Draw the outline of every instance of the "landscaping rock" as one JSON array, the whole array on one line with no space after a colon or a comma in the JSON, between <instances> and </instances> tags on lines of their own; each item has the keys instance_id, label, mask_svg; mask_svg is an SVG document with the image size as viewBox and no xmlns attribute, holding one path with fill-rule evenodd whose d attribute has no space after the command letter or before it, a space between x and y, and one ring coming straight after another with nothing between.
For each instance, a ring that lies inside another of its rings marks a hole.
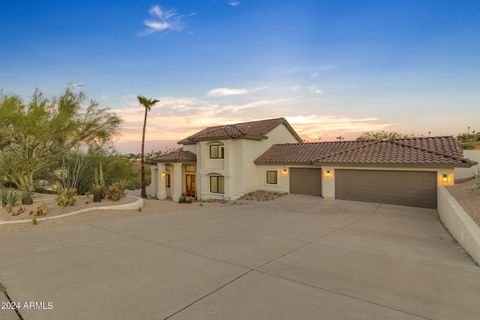
<instances>
[{"instance_id":1,"label":"landscaping rock","mask_svg":"<svg viewBox=\"0 0 480 320\"><path fill-rule=\"evenodd\" d=\"M287 194L288 193L282 192L275 192L260 190L252 192L246 194L240 198L240 200L259 201L269 201L274 200L278 198Z\"/></svg>"}]
</instances>

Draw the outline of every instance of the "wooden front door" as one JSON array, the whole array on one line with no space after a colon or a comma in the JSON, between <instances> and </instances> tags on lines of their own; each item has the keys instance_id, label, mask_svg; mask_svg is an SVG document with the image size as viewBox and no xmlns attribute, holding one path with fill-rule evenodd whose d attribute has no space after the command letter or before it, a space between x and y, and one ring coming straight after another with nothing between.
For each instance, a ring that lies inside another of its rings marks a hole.
<instances>
[{"instance_id":1,"label":"wooden front door","mask_svg":"<svg viewBox=\"0 0 480 320\"><path fill-rule=\"evenodd\" d=\"M196 186L195 179L195 175L191 174L187 174L186 177L186 195L188 196L195 197L196 193Z\"/></svg>"}]
</instances>

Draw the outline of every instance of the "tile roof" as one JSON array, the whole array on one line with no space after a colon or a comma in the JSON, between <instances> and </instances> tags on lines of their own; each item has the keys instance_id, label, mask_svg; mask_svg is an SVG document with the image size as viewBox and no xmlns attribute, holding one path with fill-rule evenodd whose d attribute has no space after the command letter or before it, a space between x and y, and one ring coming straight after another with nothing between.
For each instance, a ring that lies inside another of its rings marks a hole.
<instances>
[{"instance_id":1,"label":"tile roof","mask_svg":"<svg viewBox=\"0 0 480 320\"><path fill-rule=\"evenodd\" d=\"M284 124L287 128L295 137L300 143L302 140L290 125L285 118L273 118L275 119L270 119L254 121L232 124L209 127L198 132L178 142L180 144L192 144L201 141L216 139L236 139L240 138L257 140L266 139L265 135L279 125Z\"/></svg>"},{"instance_id":2,"label":"tile roof","mask_svg":"<svg viewBox=\"0 0 480 320\"><path fill-rule=\"evenodd\" d=\"M176 150L159 156L151 159L146 163L152 164L170 162L168 163L175 162L196 162L196 155L193 153L189 151L185 151L181 148Z\"/></svg>"},{"instance_id":3,"label":"tile roof","mask_svg":"<svg viewBox=\"0 0 480 320\"><path fill-rule=\"evenodd\" d=\"M255 164L322 164L367 165L403 166L438 167L471 167L475 163L463 157L462 152L457 140L452 137L427 137L425 138L413 138L384 141L347 141L289 144L279 144L273 146L255 160Z\"/></svg>"}]
</instances>

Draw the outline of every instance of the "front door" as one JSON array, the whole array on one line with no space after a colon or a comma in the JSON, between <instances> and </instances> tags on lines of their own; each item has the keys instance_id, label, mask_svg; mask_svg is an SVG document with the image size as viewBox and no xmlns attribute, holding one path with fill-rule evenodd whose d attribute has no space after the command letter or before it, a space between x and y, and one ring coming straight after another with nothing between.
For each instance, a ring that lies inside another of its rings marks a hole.
<instances>
[{"instance_id":1,"label":"front door","mask_svg":"<svg viewBox=\"0 0 480 320\"><path fill-rule=\"evenodd\" d=\"M195 197L196 193L195 175L190 174L186 174L186 195L188 196Z\"/></svg>"}]
</instances>

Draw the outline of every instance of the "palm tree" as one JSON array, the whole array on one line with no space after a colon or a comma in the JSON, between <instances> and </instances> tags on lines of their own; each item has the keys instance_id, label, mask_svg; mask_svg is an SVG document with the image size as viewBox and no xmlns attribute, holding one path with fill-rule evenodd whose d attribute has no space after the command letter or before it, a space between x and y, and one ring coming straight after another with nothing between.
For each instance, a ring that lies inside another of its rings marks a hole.
<instances>
[{"instance_id":1,"label":"palm tree","mask_svg":"<svg viewBox=\"0 0 480 320\"><path fill-rule=\"evenodd\" d=\"M145 111L143 129L142 137L141 152L141 197L143 198L147 198L145 183L145 168L144 170L145 158L144 150L145 144L145 138L147 118L148 111L150 111L153 106L161 100L153 99L147 99L146 97L142 96L137 96L138 102L145 107Z\"/></svg>"}]
</instances>

